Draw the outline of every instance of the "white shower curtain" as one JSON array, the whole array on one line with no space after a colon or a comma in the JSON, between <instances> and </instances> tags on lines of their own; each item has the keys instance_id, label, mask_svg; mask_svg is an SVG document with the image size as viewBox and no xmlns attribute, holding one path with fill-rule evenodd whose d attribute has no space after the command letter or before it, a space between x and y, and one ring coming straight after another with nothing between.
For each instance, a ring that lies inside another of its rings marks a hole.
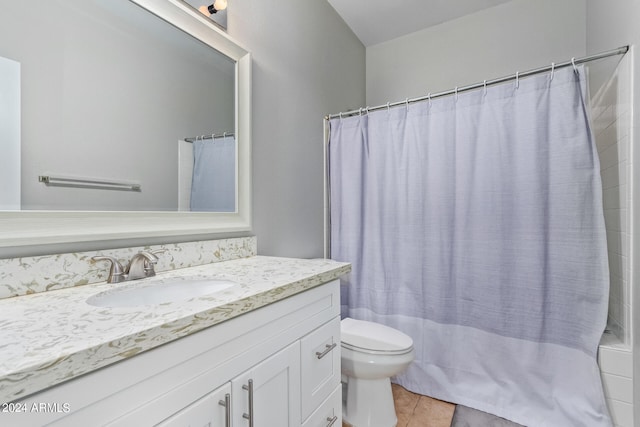
<instances>
[{"instance_id":1,"label":"white shower curtain","mask_svg":"<svg viewBox=\"0 0 640 427\"><path fill-rule=\"evenodd\" d=\"M206 140L197 140L193 142L194 162L190 202L190 211L225 212L234 212L236 208L235 200L236 188L236 144L234 135L225 137Z\"/></svg>"},{"instance_id":2,"label":"white shower curtain","mask_svg":"<svg viewBox=\"0 0 640 427\"><path fill-rule=\"evenodd\" d=\"M608 268L598 160L589 124L584 70L569 68L515 82L448 97L331 121L329 155L331 207L331 258L353 263L352 275L342 283L343 315L383 323L404 331L414 339L417 360L394 381L413 391L485 411L528 426L610 426L596 359L598 343L606 322L608 301Z\"/></svg>"}]
</instances>

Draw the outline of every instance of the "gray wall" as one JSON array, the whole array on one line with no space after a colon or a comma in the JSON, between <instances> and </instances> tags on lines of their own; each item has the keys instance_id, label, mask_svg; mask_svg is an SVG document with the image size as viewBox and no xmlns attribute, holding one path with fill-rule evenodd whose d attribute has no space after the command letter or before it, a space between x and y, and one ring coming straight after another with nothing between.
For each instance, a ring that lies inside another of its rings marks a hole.
<instances>
[{"instance_id":1,"label":"gray wall","mask_svg":"<svg viewBox=\"0 0 640 427\"><path fill-rule=\"evenodd\" d=\"M233 0L228 7L228 33L253 54L253 208L254 228L260 254L297 257L321 257L323 252L323 115L365 104L365 48L328 3L323 0L304 1L296 0L273 1Z\"/></svg>"},{"instance_id":2,"label":"gray wall","mask_svg":"<svg viewBox=\"0 0 640 427\"><path fill-rule=\"evenodd\" d=\"M425 95L491 79L583 55L585 51L585 18L586 10L584 0L515 0L482 11L367 48L367 105L373 106Z\"/></svg>"}]
</instances>

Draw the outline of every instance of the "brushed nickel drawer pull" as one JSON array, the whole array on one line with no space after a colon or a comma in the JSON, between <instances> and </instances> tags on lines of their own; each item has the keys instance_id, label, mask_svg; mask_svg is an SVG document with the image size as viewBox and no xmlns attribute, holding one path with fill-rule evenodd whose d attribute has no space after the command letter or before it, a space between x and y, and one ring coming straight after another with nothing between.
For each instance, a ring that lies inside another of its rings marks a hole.
<instances>
[{"instance_id":1,"label":"brushed nickel drawer pull","mask_svg":"<svg viewBox=\"0 0 640 427\"><path fill-rule=\"evenodd\" d=\"M242 388L248 391L248 405L249 403L248 413L243 413L242 417L249 421L249 427L254 427L254 388L253 379L248 380L248 385L243 385Z\"/></svg>"},{"instance_id":2,"label":"brushed nickel drawer pull","mask_svg":"<svg viewBox=\"0 0 640 427\"><path fill-rule=\"evenodd\" d=\"M337 415L336 417L335 415L333 418L329 417L328 416L326 420L330 423L327 424L327 427L329 427L333 426L338 419Z\"/></svg>"},{"instance_id":3,"label":"brushed nickel drawer pull","mask_svg":"<svg viewBox=\"0 0 640 427\"><path fill-rule=\"evenodd\" d=\"M317 358L320 359L321 359L325 356L338 345L335 343L331 344L327 344L324 351L322 352L317 352L315 353Z\"/></svg>"},{"instance_id":4,"label":"brushed nickel drawer pull","mask_svg":"<svg viewBox=\"0 0 640 427\"><path fill-rule=\"evenodd\" d=\"M230 394L226 393L228 394L225 394L225 400L219 400L219 405L225 407L225 427L230 427L231 425L231 411L230 398Z\"/></svg>"}]
</instances>

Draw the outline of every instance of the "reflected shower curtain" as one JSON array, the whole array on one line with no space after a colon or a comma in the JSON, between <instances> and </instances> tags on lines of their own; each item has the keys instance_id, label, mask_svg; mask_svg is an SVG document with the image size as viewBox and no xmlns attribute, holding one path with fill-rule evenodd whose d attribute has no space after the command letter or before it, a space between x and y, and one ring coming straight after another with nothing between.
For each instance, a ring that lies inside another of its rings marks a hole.
<instances>
[{"instance_id":1,"label":"reflected shower curtain","mask_svg":"<svg viewBox=\"0 0 640 427\"><path fill-rule=\"evenodd\" d=\"M330 121L329 161L331 205L331 258L353 263L352 274L342 283L343 315L383 323L402 330L414 339L417 358L407 371L393 380L410 390L491 413L528 426L610 426L596 359L598 343L606 323L608 301L608 267L598 159L589 125L584 69L569 68L507 84L447 97Z\"/></svg>"},{"instance_id":2,"label":"reflected shower curtain","mask_svg":"<svg viewBox=\"0 0 640 427\"><path fill-rule=\"evenodd\" d=\"M190 207L191 211L224 212L234 212L236 208L235 202L236 186L236 174L235 170L236 160L236 144L234 136L224 136L226 137L207 140L197 140L193 142L194 164L191 190Z\"/></svg>"}]
</instances>

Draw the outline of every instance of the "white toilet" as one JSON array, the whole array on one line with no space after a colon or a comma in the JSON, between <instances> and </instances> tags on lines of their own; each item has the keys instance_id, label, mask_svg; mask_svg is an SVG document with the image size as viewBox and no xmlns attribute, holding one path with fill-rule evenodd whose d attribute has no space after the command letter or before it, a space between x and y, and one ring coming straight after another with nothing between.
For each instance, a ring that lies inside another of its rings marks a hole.
<instances>
[{"instance_id":1,"label":"white toilet","mask_svg":"<svg viewBox=\"0 0 640 427\"><path fill-rule=\"evenodd\" d=\"M390 381L390 377L400 373L405 370L414 359L415 353L411 337L393 328L381 324L348 318L344 318L341 322L341 366L343 382L347 384L342 390L347 394L343 398L343 421L355 427L395 427L397 422Z\"/></svg>"}]
</instances>

